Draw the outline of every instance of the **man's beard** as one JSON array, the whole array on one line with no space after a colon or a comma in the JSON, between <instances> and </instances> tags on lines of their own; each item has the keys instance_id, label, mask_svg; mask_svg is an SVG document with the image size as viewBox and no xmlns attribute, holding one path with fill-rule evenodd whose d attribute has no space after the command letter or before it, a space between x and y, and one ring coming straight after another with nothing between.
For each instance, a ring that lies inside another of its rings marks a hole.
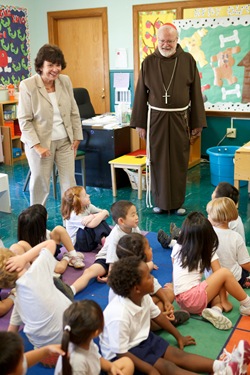
<instances>
[{"instance_id":1,"label":"man's beard","mask_svg":"<svg viewBox=\"0 0 250 375\"><path fill-rule=\"evenodd\" d=\"M165 57L169 57L173 55L174 53L175 55L176 49L166 50L161 50L159 49L160 54Z\"/></svg>"}]
</instances>

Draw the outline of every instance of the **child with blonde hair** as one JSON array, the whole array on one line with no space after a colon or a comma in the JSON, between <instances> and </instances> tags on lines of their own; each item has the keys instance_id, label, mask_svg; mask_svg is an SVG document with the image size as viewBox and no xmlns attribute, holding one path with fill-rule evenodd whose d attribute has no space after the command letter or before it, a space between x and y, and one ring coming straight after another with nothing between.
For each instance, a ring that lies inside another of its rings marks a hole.
<instances>
[{"instance_id":1,"label":"child with blonde hair","mask_svg":"<svg viewBox=\"0 0 250 375\"><path fill-rule=\"evenodd\" d=\"M0 296L0 317L4 316L13 306L14 302L15 296L14 290L11 290L11 291L6 298L2 299L2 296ZM4 248L4 245L0 237L0 248ZM0 292L1 294L1 290L0 288Z\"/></svg>"},{"instance_id":2,"label":"child with blonde hair","mask_svg":"<svg viewBox=\"0 0 250 375\"><path fill-rule=\"evenodd\" d=\"M23 331L32 345L37 348L47 345L60 343L62 336L61 323L64 310L73 302L55 287L53 280L53 276L56 260L54 256L56 245L55 241L51 240L47 240L35 246L35 247L21 255L16 256L13 252L7 249L0 249L0 288L16 288L16 295L14 307L11 316L8 331L15 332L19 331L20 326L24 326ZM53 366L58 358L58 354L56 358L48 358L47 364Z\"/></svg>"},{"instance_id":3,"label":"child with blonde hair","mask_svg":"<svg viewBox=\"0 0 250 375\"><path fill-rule=\"evenodd\" d=\"M227 197L232 199L237 207L238 207L239 199L239 190L234 186L227 182L220 182L216 187L213 193L211 198L214 199L216 198ZM239 233L245 241L245 231L243 223L241 218L238 213L238 216L236 220L232 220L232 221L228 223L229 228Z\"/></svg>"},{"instance_id":4,"label":"child with blonde hair","mask_svg":"<svg viewBox=\"0 0 250 375\"><path fill-rule=\"evenodd\" d=\"M101 357L98 347L93 340L95 338L103 331L104 323L103 313L99 305L94 300L84 300L75 302L66 309L63 315L63 326L62 349L66 354L62 357L59 357L55 370L55 375L69 375L73 374L90 375L99 375L101 370L113 375L132 375L134 372L134 367L133 363L129 358L123 357L113 362L111 362Z\"/></svg>"},{"instance_id":5,"label":"child with blonde hair","mask_svg":"<svg viewBox=\"0 0 250 375\"><path fill-rule=\"evenodd\" d=\"M219 258L220 265L230 270L236 279L243 288L250 288L250 280L248 279L250 270L250 258L248 250L242 237L239 233L229 228L229 223L237 219L238 217L238 212L233 200L227 197L217 198L210 201L207 205L208 218L212 225L218 237L219 243L216 252Z\"/></svg>"},{"instance_id":6,"label":"child with blonde hair","mask_svg":"<svg viewBox=\"0 0 250 375\"><path fill-rule=\"evenodd\" d=\"M91 204L90 197L83 186L74 186L65 191L62 198L61 212L66 224L66 229L74 245L76 250L83 252L89 252L97 248L98 245L103 245L107 236L108 236L111 230L105 219L109 216L109 212L105 209L98 208Z\"/></svg>"}]
</instances>

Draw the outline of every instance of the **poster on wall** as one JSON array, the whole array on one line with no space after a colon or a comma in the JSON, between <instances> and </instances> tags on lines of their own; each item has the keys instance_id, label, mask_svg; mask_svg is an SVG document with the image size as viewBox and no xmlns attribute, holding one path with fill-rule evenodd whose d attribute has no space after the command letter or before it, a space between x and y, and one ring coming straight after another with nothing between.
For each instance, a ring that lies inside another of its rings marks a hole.
<instances>
[{"instance_id":1,"label":"poster on wall","mask_svg":"<svg viewBox=\"0 0 250 375\"><path fill-rule=\"evenodd\" d=\"M140 64L144 59L144 58L154 52L157 46L157 34L158 30L164 23L168 22L172 22L176 17L176 10L174 9L172 10L163 10L140 12L139 15L139 48Z\"/></svg>"},{"instance_id":2,"label":"poster on wall","mask_svg":"<svg viewBox=\"0 0 250 375\"><path fill-rule=\"evenodd\" d=\"M30 43L28 26L27 15L27 9L10 6L6 6L0 5L0 88L6 88L10 83L17 87L21 81L31 75L30 52Z\"/></svg>"},{"instance_id":3,"label":"poster on wall","mask_svg":"<svg viewBox=\"0 0 250 375\"><path fill-rule=\"evenodd\" d=\"M200 76L202 89L206 110L219 111L226 111L249 112L250 106L250 16L242 16L240 17L207 18L175 20L173 22L179 30L179 42L183 49L192 54L196 61Z\"/></svg>"}]
</instances>

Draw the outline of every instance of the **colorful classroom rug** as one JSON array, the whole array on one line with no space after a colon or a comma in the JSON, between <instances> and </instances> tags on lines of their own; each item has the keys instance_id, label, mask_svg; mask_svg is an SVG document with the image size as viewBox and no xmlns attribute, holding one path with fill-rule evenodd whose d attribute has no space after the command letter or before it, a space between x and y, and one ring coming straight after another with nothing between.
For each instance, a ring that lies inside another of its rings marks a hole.
<instances>
[{"instance_id":1,"label":"colorful classroom rug","mask_svg":"<svg viewBox=\"0 0 250 375\"><path fill-rule=\"evenodd\" d=\"M230 301L233 303L234 309L226 315L233 323L233 328L227 331L219 331L201 317L192 315L188 322L178 327L182 335L192 335L196 341L196 346L185 347L185 351L206 356L215 359L222 353L224 346L230 352L238 344L239 340L244 339L250 341L250 317L241 317L239 313L239 303L234 299L230 297ZM153 249L153 255L155 264L159 267L157 271L153 271L154 275L162 285L171 281L172 277L172 273L171 250L164 250L158 242L156 233L145 233ZM108 286L92 280L85 290L84 290L75 297L76 300L85 299L92 299L99 303L103 310L108 302ZM69 266L63 276L63 280L67 283L70 284L82 274L82 270L76 270ZM52 375L54 370L45 368L39 364L28 370L28 375ZM87 268L93 263L96 254L95 253L85 253L85 262ZM7 330L10 313L0 319L0 330ZM161 331L158 333L173 345L177 345L175 339L166 332ZM33 349L22 332L20 333L24 339L26 351ZM247 373L250 375L250 366ZM176 309L179 308L174 302ZM246 292L249 294L250 290Z\"/></svg>"}]
</instances>

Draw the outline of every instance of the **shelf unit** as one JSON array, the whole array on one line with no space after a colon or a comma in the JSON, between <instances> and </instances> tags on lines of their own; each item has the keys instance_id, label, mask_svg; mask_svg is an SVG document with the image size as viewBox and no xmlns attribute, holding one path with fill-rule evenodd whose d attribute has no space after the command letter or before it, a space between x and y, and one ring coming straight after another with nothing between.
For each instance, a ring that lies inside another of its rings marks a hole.
<instances>
[{"instance_id":1,"label":"shelf unit","mask_svg":"<svg viewBox=\"0 0 250 375\"><path fill-rule=\"evenodd\" d=\"M4 117L4 111L12 109L14 112L14 116L10 119L16 123L18 122L16 115L18 101L14 100L16 101L6 101L0 102L0 119L1 133L3 140L2 139L2 144L4 159L4 164L9 165L13 165L13 162L25 158L25 155L23 151L22 143L19 135L12 136L10 127L4 125L5 120ZM20 157L14 158L13 157L13 148L18 148L22 149L22 154Z\"/></svg>"}]
</instances>

